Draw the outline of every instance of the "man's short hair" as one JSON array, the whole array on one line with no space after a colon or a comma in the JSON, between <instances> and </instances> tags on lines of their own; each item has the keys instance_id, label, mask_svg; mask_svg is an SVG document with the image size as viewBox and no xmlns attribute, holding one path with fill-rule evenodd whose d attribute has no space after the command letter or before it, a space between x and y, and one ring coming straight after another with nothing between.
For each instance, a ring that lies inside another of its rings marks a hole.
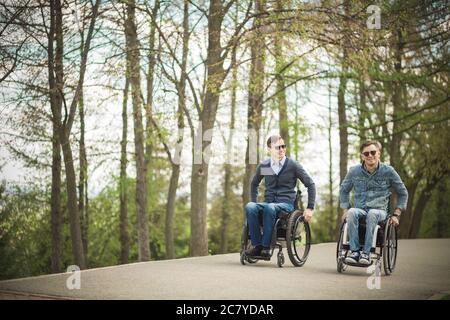
<instances>
[{"instance_id":1,"label":"man's short hair","mask_svg":"<svg viewBox=\"0 0 450 320\"><path fill-rule=\"evenodd\" d=\"M361 144L360 148L360 152L362 152L364 149L365 148L371 145L375 145L380 153L382 148L382 147L380 142L376 140L368 140Z\"/></svg>"},{"instance_id":2,"label":"man's short hair","mask_svg":"<svg viewBox=\"0 0 450 320\"><path fill-rule=\"evenodd\" d=\"M267 147L270 148L271 148L271 145L277 142L283 138L279 135L273 135L269 137L267 141Z\"/></svg>"}]
</instances>

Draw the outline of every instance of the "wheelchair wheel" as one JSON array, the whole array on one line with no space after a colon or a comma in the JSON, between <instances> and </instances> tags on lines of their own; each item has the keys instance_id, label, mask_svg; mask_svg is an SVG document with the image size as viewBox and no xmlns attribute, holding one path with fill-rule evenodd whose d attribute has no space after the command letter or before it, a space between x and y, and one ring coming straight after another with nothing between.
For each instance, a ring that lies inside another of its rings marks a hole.
<instances>
[{"instance_id":1,"label":"wheelchair wheel","mask_svg":"<svg viewBox=\"0 0 450 320\"><path fill-rule=\"evenodd\" d=\"M289 218L286 234L286 239L288 254L291 261L293 265L298 267L303 266L307 259L309 253L311 242L311 236L309 224L303 220L303 216L301 211L297 210L292 213Z\"/></svg>"},{"instance_id":2,"label":"wheelchair wheel","mask_svg":"<svg viewBox=\"0 0 450 320\"><path fill-rule=\"evenodd\" d=\"M397 253L397 243L398 245L397 236L397 228L387 222L385 229L384 236L383 253L382 251L383 259L383 267L386 276L390 275L394 271L396 263Z\"/></svg>"},{"instance_id":3,"label":"wheelchair wheel","mask_svg":"<svg viewBox=\"0 0 450 320\"><path fill-rule=\"evenodd\" d=\"M242 229L241 240L240 260L241 264L245 266L245 262L251 263L255 263L259 260L253 259L247 256L246 257L245 251L251 248L251 242L249 241L249 237L248 233L249 233L248 229L248 225L244 225Z\"/></svg>"},{"instance_id":4,"label":"wheelchair wheel","mask_svg":"<svg viewBox=\"0 0 450 320\"><path fill-rule=\"evenodd\" d=\"M277 255L277 264L279 268L280 266L280 269L283 265L285 261L285 259L283 253L280 251Z\"/></svg>"},{"instance_id":5,"label":"wheelchair wheel","mask_svg":"<svg viewBox=\"0 0 450 320\"><path fill-rule=\"evenodd\" d=\"M340 274L341 273L346 270L347 266L344 262L346 250L342 248L344 247L343 246L344 238L343 240L344 233L344 229L345 223L342 223L340 227L340 231L338 240L337 245L336 256L337 266L337 270Z\"/></svg>"}]
</instances>

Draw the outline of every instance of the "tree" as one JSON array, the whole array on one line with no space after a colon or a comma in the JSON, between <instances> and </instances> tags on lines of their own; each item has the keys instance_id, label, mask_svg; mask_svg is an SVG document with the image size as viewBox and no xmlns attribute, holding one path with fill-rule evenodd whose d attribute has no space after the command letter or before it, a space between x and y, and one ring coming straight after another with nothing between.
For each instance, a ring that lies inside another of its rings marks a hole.
<instances>
[{"instance_id":1,"label":"tree","mask_svg":"<svg viewBox=\"0 0 450 320\"><path fill-rule=\"evenodd\" d=\"M225 142L226 146L226 158L224 168L224 179L223 186L224 196L221 216L220 231L220 253L228 253L228 233L231 211L232 192L231 178L232 170L231 159L233 136L235 128L236 99L236 95L238 82L238 69L235 65L232 70L231 83L231 92L230 115L230 121L228 138ZM234 66L236 63L236 50L232 57L231 62ZM235 23L236 25L237 23L238 12L236 8Z\"/></svg>"},{"instance_id":2,"label":"tree","mask_svg":"<svg viewBox=\"0 0 450 320\"><path fill-rule=\"evenodd\" d=\"M256 166L259 161L259 153L257 149L260 142L260 133L262 118L263 100L264 96L265 64L266 59L265 48L265 41L262 18L258 16L253 20L254 30L252 33L250 42L251 58L251 62L248 89L248 103L247 120L248 136L245 160L245 170L243 186L243 204L250 202L250 183L253 175L256 170ZM257 15L265 10L265 1L257 0L255 3L255 14ZM254 132L257 136L251 136ZM252 154L252 159L249 158Z\"/></svg>"},{"instance_id":3,"label":"tree","mask_svg":"<svg viewBox=\"0 0 450 320\"><path fill-rule=\"evenodd\" d=\"M87 58L89 52L95 24L98 14L98 10L101 0L97 0L92 7L88 33L83 44L83 54L81 58L79 76L76 88L69 109L67 109L63 88L64 84L62 76L62 72L58 72L59 77L55 77L55 81L50 83L50 92L55 92L63 102L66 112L64 119L59 119L59 110L56 110L57 104L52 110L53 120L58 128L59 137L63 155L66 173L66 185L68 197L67 204L69 214L72 243L72 248L75 260L78 266L83 270L86 266L81 234L79 210L78 209L75 172L71 144L69 139L83 85L86 68ZM61 3L59 0L51 1L51 7L52 17L55 16L55 19L52 18L52 26L56 40L57 46L56 50L59 51L62 59L63 46L62 11ZM62 60L55 60L55 67L49 65L49 70L55 70L60 67L62 68ZM53 53L49 47L49 64L53 64ZM52 74L49 78L54 76Z\"/></svg>"},{"instance_id":4,"label":"tree","mask_svg":"<svg viewBox=\"0 0 450 320\"><path fill-rule=\"evenodd\" d=\"M50 4L50 31L48 37L48 74L50 102L52 113L52 180L51 203L51 222L52 248L51 269L53 273L57 273L61 271L60 262L60 240L61 218L61 146L59 128L61 121L62 103L63 101L60 93L62 90L61 86L63 77L63 66L62 61L63 47L61 30L58 31L59 37L56 38L56 53L54 49L55 34L58 23L61 27L62 22L62 18L60 14L56 15L54 13L56 9L55 6L61 4L53 1Z\"/></svg>"},{"instance_id":5,"label":"tree","mask_svg":"<svg viewBox=\"0 0 450 320\"><path fill-rule=\"evenodd\" d=\"M196 129L189 110L185 107L184 112L189 124L193 143L192 150L193 157L191 175L191 224L190 255L195 256L208 254L206 218L207 211L206 206L208 170L209 149L221 91L221 87L231 67L224 68L224 63L236 49L242 36L245 32L244 26L252 17L250 11L252 3L249 3L244 14L237 27L232 31L224 45L221 42L224 20L233 5L237 5L236 1L230 1L225 5L219 0L210 2L209 11L202 10L200 6L195 6L207 17L208 25L208 43L206 55L205 73L206 77L203 83L203 92L198 96L191 77L186 73L186 79L192 95L199 120ZM171 44L160 27L156 26L162 40L175 64L180 68L181 64L174 51ZM151 10L145 10L147 14L152 15Z\"/></svg>"},{"instance_id":6,"label":"tree","mask_svg":"<svg viewBox=\"0 0 450 320\"><path fill-rule=\"evenodd\" d=\"M184 119L184 114L186 109L186 87L190 32L189 27L189 2L185 0L183 1L182 46L182 54L180 68L180 74L179 78L170 75L162 64L161 66L164 73L171 82L175 85L178 96L178 108L176 113L177 119L177 137L175 154L171 153L169 148L166 143L164 138L160 133L160 138L164 145L171 165L171 172L166 209L165 228L166 259L171 259L175 258L174 234L174 220L176 201L176 195L180 174L180 161L183 148L183 135L185 126Z\"/></svg>"},{"instance_id":7,"label":"tree","mask_svg":"<svg viewBox=\"0 0 450 320\"><path fill-rule=\"evenodd\" d=\"M136 8L134 0L127 1L127 19L125 25L126 42L127 52L127 68L129 72L130 83L133 108L134 132L135 153L136 165L136 206L138 235L139 257L139 261L148 261L150 258L147 201L147 169L145 161L144 144L144 133L141 110L142 106L140 77L139 44L137 37L137 30L135 20L135 10Z\"/></svg>"},{"instance_id":8,"label":"tree","mask_svg":"<svg viewBox=\"0 0 450 320\"><path fill-rule=\"evenodd\" d=\"M283 44L284 39L282 31L284 29L282 19L280 20L281 14L279 13L280 18L277 18L276 29L274 36L274 48L275 62L276 84L276 96L279 114L279 122L280 134L283 138L286 145L290 146L289 129L289 125L287 109L286 86L284 74L289 65L285 63L285 60L283 54L284 42ZM282 12L285 6L282 0L277 0L275 6L278 12ZM286 154L290 154L289 149L288 148Z\"/></svg>"},{"instance_id":9,"label":"tree","mask_svg":"<svg viewBox=\"0 0 450 320\"><path fill-rule=\"evenodd\" d=\"M125 84L123 92L122 113L122 127L121 150L120 166L119 189L120 206L119 223L119 236L121 248L120 255L120 263L124 264L128 263L129 255L129 247L130 243L128 229L128 208L127 203L128 199L127 186L127 151L128 121L127 111L129 90L130 83L128 69L128 67L125 73Z\"/></svg>"},{"instance_id":10,"label":"tree","mask_svg":"<svg viewBox=\"0 0 450 320\"><path fill-rule=\"evenodd\" d=\"M348 138L347 123L346 110L345 95L347 84L347 76L346 74L348 70L347 65L348 53L345 43L342 46L342 56L341 73L339 77L338 102L338 116L339 130L340 152L339 168L340 176L340 180L339 184L343 181L347 173L348 161ZM349 11L349 0L344 0L344 19L348 19ZM340 221L339 206L338 208L337 223L335 224L339 225ZM341 41L344 43L348 40L347 36L344 34ZM336 228L337 230L340 228Z\"/></svg>"},{"instance_id":11,"label":"tree","mask_svg":"<svg viewBox=\"0 0 450 320\"><path fill-rule=\"evenodd\" d=\"M84 91L82 86L80 90L78 105L79 109L80 132L79 147L79 163L78 206L80 217L81 233L86 264L88 263L88 231L89 227L88 200L88 168L85 139L85 114ZM84 43L84 32L85 28L83 24L83 27L79 29L80 38L82 43ZM83 16L81 20L84 22L84 12L87 7L83 6ZM83 48L81 45L80 50L80 56L83 56ZM77 12L73 12L77 16Z\"/></svg>"}]
</instances>

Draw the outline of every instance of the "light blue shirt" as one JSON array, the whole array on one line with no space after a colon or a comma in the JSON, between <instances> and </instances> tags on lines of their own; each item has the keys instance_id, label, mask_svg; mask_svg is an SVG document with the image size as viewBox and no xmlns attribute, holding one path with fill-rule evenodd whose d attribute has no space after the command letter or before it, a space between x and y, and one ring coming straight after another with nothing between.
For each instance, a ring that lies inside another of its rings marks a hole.
<instances>
[{"instance_id":1,"label":"light blue shirt","mask_svg":"<svg viewBox=\"0 0 450 320\"><path fill-rule=\"evenodd\" d=\"M285 156L278 162L274 161L271 157L271 168L272 168L276 175L278 175L278 174L282 168L285 162L286 158L286 156Z\"/></svg>"}]
</instances>

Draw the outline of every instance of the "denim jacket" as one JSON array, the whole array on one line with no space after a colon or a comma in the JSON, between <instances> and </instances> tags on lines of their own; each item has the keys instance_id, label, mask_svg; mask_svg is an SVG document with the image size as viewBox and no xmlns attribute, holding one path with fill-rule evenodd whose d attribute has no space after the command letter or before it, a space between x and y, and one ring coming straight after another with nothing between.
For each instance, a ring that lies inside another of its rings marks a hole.
<instances>
[{"instance_id":1,"label":"denim jacket","mask_svg":"<svg viewBox=\"0 0 450 320\"><path fill-rule=\"evenodd\" d=\"M391 195L390 189L393 188L396 192L398 196L396 207L405 211L408 197L408 193L406 188L400 177L393 167L380 162L378 168L371 174L365 170L363 164L352 166L341 184L340 189L340 207L343 209L350 208L349 195L351 190L354 189L355 199L355 203L353 207L365 210L376 209L386 210L388 205L390 195Z\"/></svg>"}]
</instances>

